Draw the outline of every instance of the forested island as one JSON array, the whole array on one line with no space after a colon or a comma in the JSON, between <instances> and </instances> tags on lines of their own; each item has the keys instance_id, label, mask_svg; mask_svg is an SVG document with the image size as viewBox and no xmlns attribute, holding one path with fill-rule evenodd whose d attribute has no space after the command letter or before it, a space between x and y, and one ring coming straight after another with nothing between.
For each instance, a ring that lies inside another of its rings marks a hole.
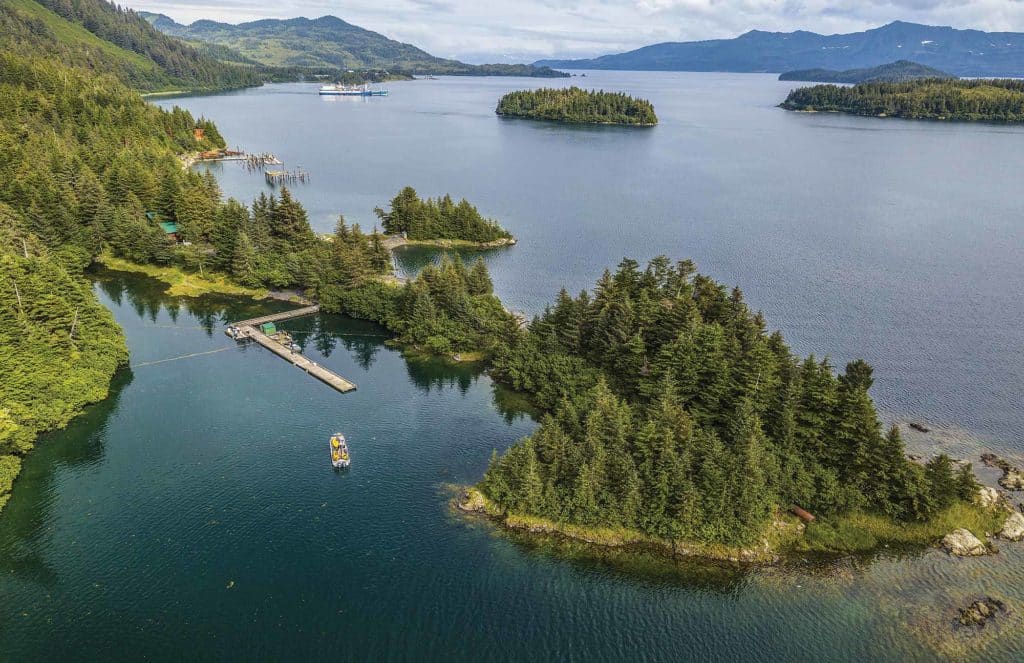
<instances>
[{"instance_id":1,"label":"forested island","mask_svg":"<svg viewBox=\"0 0 1024 663\"><path fill-rule=\"evenodd\" d=\"M391 201L388 211L378 207L375 211L387 235L400 237L407 242L437 244L448 246L463 245L481 247L493 247L514 244L516 239L495 221L483 217L476 208L464 198L456 204L449 194L437 199L421 199L413 187L404 187Z\"/></svg>"},{"instance_id":2,"label":"forested island","mask_svg":"<svg viewBox=\"0 0 1024 663\"><path fill-rule=\"evenodd\" d=\"M963 79L945 80L929 79L898 83L864 83L849 87L830 85L819 85L797 89L791 92L780 107L788 110L810 112L837 112L866 116L969 121L1018 122L1024 121L1024 81L1009 79L1003 80Z\"/></svg>"},{"instance_id":3,"label":"forested island","mask_svg":"<svg viewBox=\"0 0 1024 663\"><path fill-rule=\"evenodd\" d=\"M903 82L921 79L953 79L957 77L937 69L907 60L901 60L873 67L844 70L834 70L818 68L791 71L780 74L779 81L804 81L809 82L855 84L869 82Z\"/></svg>"},{"instance_id":4,"label":"forested island","mask_svg":"<svg viewBox=\"0 0 1024 663\"><path fill-rule=\"evenodd\" d=\"M570 123L645 126L655 126L658 120L652 105L648 100L637 99L623 93L588 90L573 86L568 88L545 88L529 91L517 91L508 93L501 98L496 109L496 114L505 117L514 117Z\"/></svg>"}]
</instances>

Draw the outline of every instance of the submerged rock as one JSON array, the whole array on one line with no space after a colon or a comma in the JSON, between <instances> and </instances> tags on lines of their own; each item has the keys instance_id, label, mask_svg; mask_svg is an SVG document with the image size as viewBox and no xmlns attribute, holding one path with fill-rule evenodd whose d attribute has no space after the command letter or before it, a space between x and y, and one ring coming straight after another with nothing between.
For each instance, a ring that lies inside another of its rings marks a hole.
<instances>
[{"instance_id":1,"label":"submerged rock","mask_svg":"<svg viewBox=\"0 0 1024 663\"><path fill-rule=\"evenodd\" d=\"M1021 541L1024 537L1024 514L1015 511L1005 521L1002 528L999 533L999 536L1010 541Z\"/></svg>"},{"instance_id":2,"label":"submerged rock","mask_svg":"<svg viewBox=\"0 0 1024 663\"><path fill-rule=\"evenodd\" d=\"M980 556L988 554L990 551L987 545L966 529L960 528L945 536L942 541L942 547L951 555L964 557L967 556Z\"/></svg>"},{"instance_id":3,"label":"submerged rock","mask_svg":"<svg viewBox=\"0 0 1024 663\"><path fill-rule=\"evenodd\" d=\"M1001 600L990 597L984 597L975 601L965 608L959 608L959 620L960 625L982 628L991 620L1008 611L1005 605Z\"/></svg>"}]
</instances>

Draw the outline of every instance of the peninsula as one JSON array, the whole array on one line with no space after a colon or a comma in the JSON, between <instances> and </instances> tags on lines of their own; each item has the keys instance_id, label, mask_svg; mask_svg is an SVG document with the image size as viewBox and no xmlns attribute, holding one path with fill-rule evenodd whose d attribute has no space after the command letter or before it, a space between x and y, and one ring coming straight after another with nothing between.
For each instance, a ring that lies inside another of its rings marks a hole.
<instances>
[{"instance_id":1,"label":"peninsula","mask_svg":"<svg viewBox=\"0 0 1024 663\"><path fill-rule=\"evenodd\" d=\"M748 308L739 289L730 289L697 272L692 262L658 257L642 268L635 260L624 259L615 272L606 271L593 290L572 298L565 290L524 332L508 336L493 362L492 375L531 395L547 413L536 432L499 456L496 451L481 483L465 493L462 508L494 515L507 526L613 545L657 543L668 551L756 560L775 554L782 540L797 548L840 551L870 547L892 540L930 543L955 528L968 528L980 536L998 529L1006 513L974 503L979 490L970 465L957 465L941 454L922 464L908 459L898 428L884 432L871 398L872 368L861 360L850 362L838 376L828 360L794 356L779 332L767 333L764 317ZM804 528L788 510L813 523Z\"/></svg>"},{"instance_id":2,"label":"peninsula","mask_svg":"<svg viewBox=\"0 0 1024 663\"><path fill-rule=\"evenodd\" d=\"M953 79L957 77L935 68L907 60L900 60L895 62L874 67L844 70L840 71L820 68L797 70L782 73L779 77L779 81L799 81L823 83L855 84L869 82L902 82L923 79Z\"/></svg>"},{"instance_id":3,"label":"peninsula","mask_svg":"<svg viewBox=\"0 0 1024 663\"><path fill-rule=\"evenodd\" d=\"M650 101L634 98L623 93L588 90L573 86L568 88L545 88L529 91L517 91L506 94L500 100L496 109L496 114L503 117L512 117L568 123L641 126L647 127L657 125L658 119Z\"/></svg>"},{"instance_id":4,"label":"peninsula","mask_svg":"<svg viewBox=\"0 0 1024 663\"><path fill-rule=\"evenodd\" d=\"M962 79L944 80L927 79L898 83L871 82L848 87L832 85L819 85L792 90L780 107L788 110L810 112L836 112L865 116L966 121L980 121L1013 123L1024 122L1024 81L1009 79L1004 80Z\"/></svg>"}]
</instances>

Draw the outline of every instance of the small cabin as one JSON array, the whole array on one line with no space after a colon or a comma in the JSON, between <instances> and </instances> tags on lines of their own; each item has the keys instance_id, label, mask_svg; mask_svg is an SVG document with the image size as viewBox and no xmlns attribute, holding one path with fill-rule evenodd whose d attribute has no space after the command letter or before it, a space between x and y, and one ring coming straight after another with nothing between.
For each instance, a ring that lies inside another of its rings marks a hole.
<instances>
[{"instance_id":1,"label":"small cabin","mask_svg":"<svg viewBox=\"0 0 1024 663\"><path fill-rule=\"evenodd\" d=\"M268 336L272 335L277 333L276 325L272 322L268 322L262 324L260 328L262 333Z\"/></svg>"},{"instance_id":2,"label":"small cabin","mask_svg":"<svg viewBox=\"0 0 1024 663\"><path fill-rule=\"evenodd\" d=\"M203 128L199 127L195 127L193 130L194 139L198 142L202 142L205 137L205 132Z\"/></svg>"},{"instance_id":3,"label":"small cabin","mask_svg":"<svg viewBox=\"0 0 1024 663\"><path fill-rule=\"evenodd\" d=\"M177 222L163 221L158 224L168 239L176 242L179 241L179 230Z\"/></svg>"}]
</instances>

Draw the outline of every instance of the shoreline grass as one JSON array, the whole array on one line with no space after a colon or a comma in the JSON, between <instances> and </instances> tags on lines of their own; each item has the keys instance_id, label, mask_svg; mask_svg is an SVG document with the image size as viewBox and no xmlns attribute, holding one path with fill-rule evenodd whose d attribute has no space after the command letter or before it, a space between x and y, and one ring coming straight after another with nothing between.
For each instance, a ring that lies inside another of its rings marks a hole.
<instances>
[{"instance_id":1,"label":"shoreline grass","mask_svg":"<svg viewBox=\"0 0 1024 663\"><path fill-rule=\"evenodd\" d=\"M832 553L867 552L886 545L927 547L933 545L955 529L962 528L969 530L982 541L999 531L1008 514L999 507L984 508L980 506L961 502L950 507L926 522L901 523L879 515L857 512L830 519L822 519L809 525L805 535L797 544L795 550Z\"/></svg>"},{"instance_id":2,"label":"shoreline grass","mask_svg":"<svg viewBox=\"0 0 1024 663\"><path fill-rule=\"evenodd\" d=\"M207 272L200 274L187 272L175 266L142 265L104 253L96 261L111 270L144 274L167 284L166 294L178 297L197 297L207 294L219 294L246 297L259 300L268 298L269 292L265 289L249 288L232 283L228 276L214 272Z\"/></svg>"}]
</instances>

